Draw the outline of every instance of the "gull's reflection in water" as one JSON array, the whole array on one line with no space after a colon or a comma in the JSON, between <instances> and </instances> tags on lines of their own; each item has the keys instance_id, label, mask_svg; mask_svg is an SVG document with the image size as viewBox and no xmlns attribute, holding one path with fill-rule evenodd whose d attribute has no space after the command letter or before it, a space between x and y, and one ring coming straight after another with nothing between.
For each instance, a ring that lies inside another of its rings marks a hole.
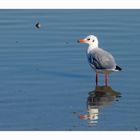
<instances>
[{"instance_id":1,"label":"gull's reflection in water","mask_svg":"<svg viewBox=\"0 0 140 140\"><path fill-rule=\"evenodd\" d=\"M78 117L80 117L80 119L84 120L88 120L88 124L89 126L93 126L94 124L98 123L100 109L110 104L114 101L118 101L118 98L121 97L121 93L118 92L114 90L109 86L96 86L94 91L89 92L89 97L87 99L87 112L86 114L82 114Z\"/></svg>"}]
</instances>

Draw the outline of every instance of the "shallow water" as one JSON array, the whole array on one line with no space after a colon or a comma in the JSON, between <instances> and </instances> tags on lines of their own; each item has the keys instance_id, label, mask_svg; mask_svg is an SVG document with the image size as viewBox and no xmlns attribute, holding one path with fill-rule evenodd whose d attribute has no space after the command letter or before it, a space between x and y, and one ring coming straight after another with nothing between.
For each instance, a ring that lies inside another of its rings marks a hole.
<instances>
[{"instance_id":1,"label":"shallow water","mask_svg":"<svg viewBox=\"0 0 140 140\"><path fill-rule=\"evenodd\" d=\"M139 91L140 75L139 76L140 60L140 10L0 10L0 95L0 130L75 130L83 130L88 131L99 130L140 130L140 95ZM109 88L104 87L104 76L100 74L100 86L95 88L95 72L88 66L86 55L87 44L78 44L76 40L85 38L88 34L93 34L97 35L100 42L100 47L101 47L111 52L115 57L117 62L124 70L120 72L111 74L109 78ZM42 27L38 29L34 25L39 21Z\"/></svg>"}]
</instances>

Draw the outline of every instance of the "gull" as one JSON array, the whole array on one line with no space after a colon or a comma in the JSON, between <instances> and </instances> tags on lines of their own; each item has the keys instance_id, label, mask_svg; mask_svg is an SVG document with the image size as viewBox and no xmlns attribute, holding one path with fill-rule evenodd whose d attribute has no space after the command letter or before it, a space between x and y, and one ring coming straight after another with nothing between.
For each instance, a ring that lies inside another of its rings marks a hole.
<instances>
[{"instance_id":1,"label":"gull","mask_svg":"<svg viewBox=\"0 0 140 140\"><path fill-rule=\"evenodd\" d=\"M101 48L99 48L98 43L99 45L98 39L97 37L93 35L91 35L87 36L85 39L79 40L77 41L80 43L85 43L89 44L87 51L87 56L89 64L93 69L96 73L96 86L98 86L98 73L105 74L105 85L108 86L108 74L112 73L113 72L120 71L123 69L117 65L113 56L112 55L112 54Z\"/></svg>"}]
</instances>

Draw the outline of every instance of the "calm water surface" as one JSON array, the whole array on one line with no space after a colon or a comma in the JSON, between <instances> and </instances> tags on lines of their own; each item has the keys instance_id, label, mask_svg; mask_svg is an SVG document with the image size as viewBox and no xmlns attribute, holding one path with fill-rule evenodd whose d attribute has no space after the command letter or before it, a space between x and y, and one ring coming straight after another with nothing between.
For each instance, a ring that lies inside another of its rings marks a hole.
<instances>
[{"instance_id":1,"label":"calm water surface","mask_svg":"<svg viewBox=\"0 0 140 140\"><path fill-rule=\"evenodd\" d=\"M140 67L140 10L0 10L0 130L73 130L71 131L79 130L90 131L99 130L140 130L140 73L139 75ZM118 64L123 68L122 72L111 74L109 80L109 87L104 87L104 76L100 74L100 83L98 87L95 87L95 72L88 66L86 55L87 44L78 44L77 40L85 37L90 34L94 34L98 36L100 46L109 51L114 55ZM36 22L40 22L42 28L38 29L35 26Z\"/></svg>"}]
</instances>

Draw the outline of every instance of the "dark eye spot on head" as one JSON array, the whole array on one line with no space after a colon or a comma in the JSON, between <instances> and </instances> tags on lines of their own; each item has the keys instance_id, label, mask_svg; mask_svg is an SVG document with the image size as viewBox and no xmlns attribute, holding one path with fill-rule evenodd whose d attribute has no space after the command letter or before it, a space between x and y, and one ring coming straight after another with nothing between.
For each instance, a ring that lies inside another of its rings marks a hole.
<instances>
[{"instance_id":1,"label":"dark eye spot on head","mask_svg":"<svg viewBox=\"0 0 140 140\"><path fill-rule=\"evenodd\" d=\"M94 41L95 40L91 41L94 42Z\"/></svg>"},{"instance_id":2,"label":"dark eye spot on head","mask_svg":"<svg viewBox=\"0 0 140 140\"><path fill-rule=\"evenodd\" d=\"M90 39L91 38L86 39L89 41Z\"/></svg>"}]
</instances>

